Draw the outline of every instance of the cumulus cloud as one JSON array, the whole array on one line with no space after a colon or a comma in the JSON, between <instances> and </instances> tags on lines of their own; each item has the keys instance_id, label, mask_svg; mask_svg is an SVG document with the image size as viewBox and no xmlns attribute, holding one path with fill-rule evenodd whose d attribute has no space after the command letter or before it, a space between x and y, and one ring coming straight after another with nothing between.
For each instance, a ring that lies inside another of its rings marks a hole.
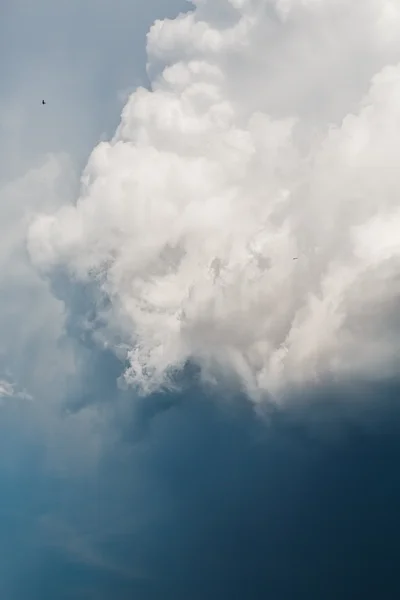
<instances>
[{"instance_id":1,"label":"cumulus cloud","mask_svg":"<svg viewBox=\"0 0 400 600\"><path fill-rule=\"evenodd\" d=\"M149 74L153 73L151 91L140 87L128 100L114 138L95 147L83 175L78 201L37 219L29 232L29 251L37 267L47 274L62 266L74 279L97 286L98 297L103 299L104 340L129 362L124 378L148 393L168 384L187 362L195 362L208 382L223 377L236 378L251 396L280 392L285 387L334 376L392 374L397 371L399 351L398 307L400 258L397 158L400 154L400 39L395 33L400 14L396 1L364 0L359 2L256 0L202 0L188 14L155 23L148 35Z\"/></svg>"},{"instance_id":2,"label":"cumulus cloud","mask_svg":"<svg viewBox=\"0 0 400 600\"><path fill-rule=\"evenodd\" d=\"M146 81L145 60L145 34L157 14L176 14L185 0L171 0L166 8L164 0L152 0L144 4L123 0L117 5L90 0L84 3L75 0L59 3L56 9L50 0L42 0L33 11L27 0L19 0L8 5L0 21L0 72L2 84L0 91L0 290L0 373L10 371L19 389L26 388L40 402L53 403L72 387L64 381L76 368L76 359L71 352L71 317L72 306L69 298L67 321L65 317L66 288L61 299L59 280L51 285L40 277L33 267L26 250L26 234L31 220L38 213L54 211L77 194L79 180L77 176L89 152L106 131L113 132L122 101L117 97L130 85L131 89L140 81ZM117 25L113 31L105 35L111 17ZM48 103L43 107L41 101L44 96Z\"/></svg>"},{"instance_id":3,"label":"cumulus cloud","mask_svg":"<svg viewBox=\"0 0 400 600\"><path fill-rule=\"evenodd\" d=\"M389 375L396 369L398 264L396 180L399 45L397 2L199 0L191 14L155 24L148 37L150 91L141 88L130 97L114 139L95 148L83 176L81 192L74 203L75 178L68 159L52 156L1 187L0 300L0 466L2 501L0 505L0 590L4 598L133 598L320 598L395 597L398 585L392 568L400 527L398 465L400 455L396 381L371 386L365 374ZM88 105L94 121L108 120L89 92L70 103L75 87L62 104L66 65L57 80L57 106L40 138L40 148L64 144L63 129L68 129L80 156L96 136L82 127ZM365 378L291 391L292 410L267 406L267 424L241 394L210 395L192 382L199 366L206 382L233 378L256 397L292 384L336 375L361 374ZM191 392L138 398L130 388L117 389L117 381L126 364L125 380L149 391L175 383L176 369ZM62 22L75 23L76 8L91 16L98 4L69 2ZM110 36L97 57L100 75L115 46ZM44 280L29 267L24 245L26 230L33 221L27 247ZM46 121L35 112L31 145ZM98 26L117 5L103 3ZM93 73L78 76L93 89ZM34 401L16 397L26 390ZM11 132L14 121L4 117ZM46 14L54 9L42 2Z\"/></svg>"},{"instance_id":4,"label":"cumulus cloud","mask_svg":"<svg viewBox=\"0 0 400 600\"><path fill-rule=\"evenodd\" d=\"M26 233L33 218L45 210L54 210L66 201L70 202L74 187L74 176L67 157L51 155L45 158L39 166L31 168L23 176L0 184L0 213L2 232L0 243L0 326L2 334L0 341L0 372L4 374L4 381L9 382L14 390L23 389L40 401L46 398L58 396L61 382L65 375L74 371L74 361L70 344L66 342L64 334L65 314L62 302L53 296L48 282L42 279L33 268L26 251Z\"/></svg>"}]
</instances>

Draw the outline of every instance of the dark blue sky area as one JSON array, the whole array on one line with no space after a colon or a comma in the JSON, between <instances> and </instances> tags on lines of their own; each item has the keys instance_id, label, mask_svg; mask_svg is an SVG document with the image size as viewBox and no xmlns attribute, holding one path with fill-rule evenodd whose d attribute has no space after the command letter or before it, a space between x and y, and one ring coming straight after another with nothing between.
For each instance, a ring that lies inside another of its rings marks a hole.
<instances>
[{"instance_id":1,"label":"dark blue sky area","mask_svg":"<svg viewBox=\"0 0 400 600\"><path fill-rule=\"evenodd\" d=\"M277 599L397 598L400 593L397 571L400 524L400 476L398 466L400 458L399 415L395 408L399 387L384 385L368 390L369 401L360 404L361 391L326 393L305 410L275 412L268 423L263 423L243 400L210 398L196 390L177 396L159 396L134 403L125 397L113 414L113 434L104 448L98 469L88 477L49 473L45 465L46 450L25 429L19 439L7 440L5 420L2 427L1 456L24 446L17 457L17 468L11 468L3 458L1 465L2 500L0 514L2 566L0 576L3 597L19 599L93 599L134 600L226 598ZM358 404L351 417L336 407L354 404Z\"/></svg>"}]
</instances>

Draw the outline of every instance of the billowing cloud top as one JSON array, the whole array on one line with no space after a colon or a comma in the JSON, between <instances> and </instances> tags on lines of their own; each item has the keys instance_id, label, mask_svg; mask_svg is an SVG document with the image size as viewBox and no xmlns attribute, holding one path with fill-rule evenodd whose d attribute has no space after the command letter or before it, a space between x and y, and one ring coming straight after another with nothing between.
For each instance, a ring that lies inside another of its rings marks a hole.
<instances>
[{"instance_id":1,"label":"billowing cloud top","mask_svg":"<svg viewBox=\"0 0 400 600\"><path fill-rule=\"evenodd\" d=\"M44 273L62 267L80 281L96 284L100 296L106 299L107 343L125 351L129 363L125 378L148 392L167 384L170 374L190 360L199 365L205 378L237 377L250 395L262 394L327 376L346 376L353 373L388 374L397 368L400 339L397 314L400 266L400 220L398 162L400 147L400 4L394 0L196 0L194 10L177 18L155 23L148 35L149 72L152 78L152 90L138 89L129 99L114 139L95 147L83 176L81 194L75 205L64 207L54 215L39 216L30 230L29 249L34 262Z\"/></svg>"}]
</instances>

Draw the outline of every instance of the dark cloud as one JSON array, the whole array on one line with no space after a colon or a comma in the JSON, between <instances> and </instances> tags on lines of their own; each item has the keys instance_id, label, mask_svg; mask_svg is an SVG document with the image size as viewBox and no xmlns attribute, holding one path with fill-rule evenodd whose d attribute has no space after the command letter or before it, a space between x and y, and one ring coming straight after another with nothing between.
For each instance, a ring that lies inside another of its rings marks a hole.
<instances>
[{"instance_id":1,"label":"dark cloud","mask_svg":"<svg viewBox=\"0 0 400 600\"><path fill-rule=\"evenodd\" d=\"M18 469L6 469L2 460L2 508L0 516L3 549L14 568L8 572L8 596L15 598L63 598L146 599L260 598L350 598L395 597L400 589L395 571L398 559L400 480L397 467L400 457L399 416L392 405L399 392L398 384L369 388L373 414L348 416L333 408L334 394L325 394L330 413L327 418L323 394L295 412L275 410L266 420L259 417L248 403L241 398L220 400L195 388L177 396L169 395L137 400L120 393L106 408L109 427L97 468L82 475L55 475L44 468L43 449L24 431L23 436L25 452L19 455ZM2 437L2 457L20 442ZM340 390L334 393L340 407ZM309 424L318 421L318 428Z\"/></svg>"}]
</instances>

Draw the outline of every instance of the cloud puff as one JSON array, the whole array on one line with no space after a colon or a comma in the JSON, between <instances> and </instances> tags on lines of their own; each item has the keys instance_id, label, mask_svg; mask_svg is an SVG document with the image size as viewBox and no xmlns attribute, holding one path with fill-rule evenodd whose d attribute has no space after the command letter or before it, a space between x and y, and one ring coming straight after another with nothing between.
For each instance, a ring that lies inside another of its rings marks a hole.
<instances>
[{"instance_id":1,"label":"cloud puff","mask_svg":"<svg viewBox=\"0 0 400 600\"><path fill-rule=\"evenodd\" d=\"M138 89L127 102L114 138L95 147L84 172L78 202L38 218L29 232L29 250L34 263L47 274L62 266L73 278L95 285L104 302L104 339L129 362L124 378L148 393L168 384L174 372L190 361L199 365L206 381L233 376L254 397L320 378L353 374L387 375L396 372L400 347L397 308L399 295L400 243L396 234L400 221L398 172L400 109L400 41L394 30L400 16L396 2L369 0L359 2L256 0L203 0L192 11L175 19L155 22L148 36L149 73L153 73L152 90Z\"/></svg>"},{"instance_id":2,"label":"cloud puff","mask_svg":"<svg viewBox=\"0 0 400 600\"><path fill-rule=\"evenodd\" d=\"M2 379L0 382L0 402L6 398L13 398L25 400L33 400L32 396L25 391L27 390L18 390L14 384L8 380Z\"/></svg>"}]
</instances>

